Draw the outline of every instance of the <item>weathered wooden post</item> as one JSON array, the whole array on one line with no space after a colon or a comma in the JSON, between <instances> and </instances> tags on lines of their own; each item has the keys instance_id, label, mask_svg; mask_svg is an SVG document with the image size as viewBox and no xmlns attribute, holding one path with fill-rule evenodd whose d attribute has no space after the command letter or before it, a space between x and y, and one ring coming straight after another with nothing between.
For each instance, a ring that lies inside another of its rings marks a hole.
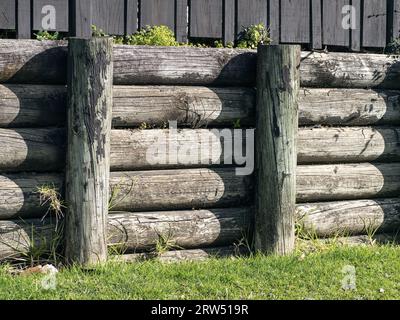
<instances>
[{"instance_id":1,"label":"weathered wooden post","mask_svg":"<svg viewBox=\"0 0 400 320\"><path fill-rule=\"evenodd\" d=\"M282 254L290 253L293 249L295 240L294 225L296 190L296 164L297 160L296 137L298 126L298 98L300 82L299 71L301 51L299 46L289 45L269 46L261 45L258 49L257 82L256 131L256 212L254 240L255 250L265 253Z\"/></svg>"},{"instance_id":2,"label":"weathered wooden post","mask_svg":"<svg viewBox=\"0 0 400 320\"><path fill-rule=\"evenodd\" d=\"M112 91L113 73L112 54L113 40L109 38L77 39L69 39L68 69L68 142L66 176L66 193L67 207L65 237L65 254L68 262L89 265L104 262L107 258L106 233L109 193L109 161L112 106Z\"/></svg>"}]
</instances>

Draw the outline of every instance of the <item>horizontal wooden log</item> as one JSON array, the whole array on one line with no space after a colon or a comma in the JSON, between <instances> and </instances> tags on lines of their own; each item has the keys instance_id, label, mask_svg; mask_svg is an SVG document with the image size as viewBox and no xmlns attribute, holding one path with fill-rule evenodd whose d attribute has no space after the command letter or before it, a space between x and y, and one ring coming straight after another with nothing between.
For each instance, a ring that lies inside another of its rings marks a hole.
<instances>
[{"instance_id":1,"label":"horizontal wooden log","mask_svg":"<svg viewBox=\"0 0 400 320\"><path fill-rule=\"evenodd\" d=\"M114 84L166 84L171 85L175 84L194 85L240 85L249 86L254 84L255 80L256 52L248 50L200 48L186 47L150 47L115 45L113 50L114 60ZM0 40L0 83L66 83L66 59L67 45L66 41Z\"/></svg>"},{"instance_id":2,"label":"horizontal wooden log","mask_svg":"<svg viewBox=\"0 0 400 320\"><path fill-rule=\"evenodd\" d=\"M399 76L400 72L400 61L398 57L379 54L343 53L337 52L331 53L315 52L302 52L302 58L300 71L301 77L301 84L303 87L336 88L375 88L396 89L400 88Z\"/></svg>"},{"instance_id":3,"label":"horizontal wooden log","mask_svg":"<svg viewBox=\"0 0 400 320\"><path fill-rule=\"evenodd\" d=\"M42 85L15 85L10 84L6 85L0 85L0 127L31 127L64 125L66 118L66 89L64 86Z\"/></svg>"},{"instance_id":4,"label":"horizontal wooden log","mask_svg":"<svg viewBox=\"0 0 400 320\"><path fill-rule=\"evenodd\" d=\"M63 181L63 176L56 174L16 174L4 175L0 175L0 219L24 218L39 217L44 216L48 209L48 205L41 206L40 200L39 187L47 186L58 190L62 193Z\"/></svg>"},{"instance_id":5,"label":"horizontal wooden log","mask_svg":"<svg viewBox=\"0 0 400 320\"><path fill-rule=\"evenodd\" d=\"M232 127L234 123L239 120L241 125L254 125L254 109L255 101L254 90L250 88L237 87L233 88L220 88L169 86L114 86L114 90L113 123L114 127L132 127L139 126L144 123L151 125L162 126L166 124L170 121L176 120L180 126L198 127L213 126L224 126Z\"/></svg>"},{"instance_id":6,"label":"horizontal wooden log","mask_svg":"<svg viewBox=\"0 0 400 320\"><path fill-rule=\"evenodd\" d=\"M57 233L55 224L47 221L43 222L39 219L34 219L30 220L12 220L0 221L0 261L6 261L4 260L15 261L29 259L30 254L36 254L31 250L39 247L43 254L51 254L50 249L57 246L58 243L61 243L61 235L58 231Z\"/></svg>"},{"instance_id":7,"label":"horizontal wooden log","mask_svg":"<svg viewBox=\"0 0 400 320\"><path fill-rule=\"evenodd\" d=\"M67 43L64 41L47 41L25 40L11 40L0 39L0 83L45 84L65 84L67 72Z\"/></svg>"},{"instance_id":8,"label":"horizontal wooden log","mask_svg":"<svg viewBox=\"0 0 400 320\"><path fill-rule=\"evenodd\" d=\"M219 207L227 207L251 203L253 192L253 181L252 176L237 176L234 168L219 169L198 169L122 172L112 172L111 177L112 196L111 205L113 210L124 211L146 211ZM400 191L400 163L374 164L363 164L315 165L300 165L297 169L297 199L298 203L325 201L380 198L397 196ZM46 207L40 207L37 188L44 185L62 186L62 175L36 174L0 175L0 219L7 219L21 217L40 217L47 211Z\"/></svg>"},{"instance_id":9,"label":"horizontal wooden log","mask_svg":"<svg viewBox=\"0 0 400 320\"><path fill-rule=\"evenodd\" d=\"M174 170L146 171L124 172L112 172L110 181L112 193L116 194L113 204L112 210L125 211L145 211L179 209L192 209L216 207L226 207L244 205L249 203L252 199L253 182L251 176L242 176L236 175L235 168L216 168L214 169L196 169Z\"/></svg>"},{"instance_id":10,"label":"horizontal wooden log","mask_svg":"<svg viewBox=\"0 0 400 320\"><path fill-rule=\"evenodd\" d=\"M331 202L309 203L298 205L296 209L298 222L302 224L304 231L322 237L327 237L351 235L368 234L396 231L400 229L400 198L385 199L342 201Z\"/></svg>"},{"instance_id":11,"label":"horizontal wooden log","mask_svg":"<svg viewBox=\"0 0 400 320\"><path fill-rule=\"evenodd\" d=\"M112 130L111 139L111 170L117 171L124 170L159 169L201 167L207 167L211 165L230 165L236 161L229 151L234 135L232 130L187 129L171 130L154 129L150 130ZM380 161L400 161L400 130L396 127L346 127L342 128L300 128L298 132L298 164L323 163L346 163ZM65 161L64 130L56 129L0 129L0 148L6 152L0 153L0 172L34 171L39 172L57 170L63 170ZM229 156L225 161L223 156Z\"/></svg>"},{"instance_id":12,"label":"horizontal wooden log","mask_svg":"<svg viewBox=\"0 0 400 320\"><path fill-rule=\"evenodd\" d=\"M179 126L192 127L221 126L232 127L237 120L243 126L253 125L254 119L254 90L250 88L217 88L166 86L114 86L113 99L113 127L138 127L146 124L150 127L163 127L170 121L177 121ZM56 126L65 124L66 90L64 86L31 85L0 85L0 127L8 127L12 128L21 127Z\"/></svg>"},{"instance_id":13,"label":"horizontal wooden log","mask_svg":"<svg viewBox=\"0 0 400 320\"><path fill-rule=\"evenodd\" d=\"M146 124L150 127L163 127L170 120L176 120L179 126L197 127L214 126L221 126L232 127L235 122L239 121L242 126L254 126L254 89L241 87L229 88L217 88L174 86L114 86L113 127L136 127ZM299 122L300 126L309 125L360 126L373 124L382 125L400 123L400 92L387 90L342 89L324 89L304 88L300 91L299 110ZM66 92L65 86L29 85L9 85L0 85L0 119L0 127L16 127L63 126L65 122Z\"/></svg>"},{"instance_id":14,"label":"horizontal wooden log","mask_svg":"<svg viewBox=\"0 0 400 320\"><path fill-rule=\"evenodd\" d=\"M397 196L400 191L400 163L374 164L363 163L363 164L314 165L301 165L297 167L297 202L310 202L336 200L341 200L364 199L390 197Z\"/></svg>"},{"instance_id":15,"label":"horizontal wooden log","mask_svg":"<svg viewBox=\"0 0 400 320\"><path fill-rule=\"evenodd\" d=\"M252 50L222 49L183 47L148 47L116 45L114 49L114 84L126 84L208 85L235 85L252 86L255 82L256 52ZM400 70L400 65L398 57L378 54L302 52L301 83L303 87L372 88L400 89L398 78ZM66 83L66 41L6 40L0 40L0 83L8 82L15 83Z\"/></svg>"},{"instance_id":16,"label":"horizontal wooden log","mask_svg":"<svg viewBox=\"0 0 400 320\"><path fill-rule=\"evenodd\" d=\"M120 213L110 214L108 218L108 245L125 252L148 251L154 251L158 242L167 240L169 249L190 248L224 245L231 245L239 241L247 235L252 220L250 208L238 208L236 209L219 209L137 213ZM28 253L33 243L44 249L49 248L60 235L56 233L55 223L49 220L32 219L28 220L16 220L0 221L0 260L17 258L24 254Z\"/></svg>"},{"instance_id":17,"label":"horizontal wooden log","mask_svg":"<svg viewBox=\"0 0 400 320\"><path fill-rule=\"evenodd\" d=\"M204 248L200 249L178 250L169 251L162 253L158 254L154 253L141 253L127 254L117 255L111 258L114 261L131 263L132 262L139 262L149 260L155 260L159 261L163 263L173 263L193 261L203 261L208 259L217 258L230 258L235 257L242 256L247 254L246 250L242 250L235 246L230 246L226 247Z\"/></svg>"},{"instance_id":18,"label":"horizontal wooden log","mask_svg":"<svg viewBox=\"0 0 400 320\"><path fill-rule=\"evenodd\" d=\"M111 173L111 194L110 205L113 210L124 211L136 211L182 209L221 207L227 207L247 204L251 201L252 193L252 178L248 176L236 176L234 168L218 169L196 169L153 171L119 172ZM62 175L52 174L34 174L23 173L17 174L0 175L0 219L9 219L21 217L25 218L40 217L46 213L48 206L40 206L38 188L42 186L53 186L62 192L63 180Z\"/></svg>"},{"instance_id":19,"label":"horizontal wooden log","mask_svg":"<svg viewBox=\"0 0 400 320\"><path fill-rule=\"evenodd\" d=\"M206 247L212 245L214 246L232 244L243 238L250 231L253 212L248 208L236 208L232 209L221 209L178 211L170 211L138 213L116 212L111 212L109 216L108 239L108 243L129 251L155 250L157 242L161 245L170 246L170 249Z\"/></svg>"},{"instance_id":20,"label":"horizontal wooden log","mask_svg":"<svg viewBox=\"0 0 400 320\"><path fill-rule=\"evenodd\" d=\"M0 172L21 171L30 171L47 172L55 170L63 170L65 161L65 132L61 129L42 129L37 128L33 129L18 129L14 130L8 129L0 129L0 150L3 150L0 154Z\"/></svg>"},{"instance_id":21,"label":"horizontal wooden log","mask_svg":"<svg viewBox=\"0 0 400 320\"><path fill-rule=\"evenodd\" d=\"M114 84L120 84L124 85L133 84L159 84L176 85L180 84L189 85L226 85L233 86L237 85L250 86L255 85L256 52L249 50L182 47L159 47L114 45Z\"/></svg>"},{"instance_id":22,"label":"horizontal wooden log","mask_svg":"<svg viewBox=\"0 0 400 320\"><path fill-rule=\"evenodd\" d=\"M352 126L356 126L390 124L400 124L400 91L352 89L324 89L304 88L300 90L299 105L299 125L313 125Z\"/></svg>"},{"instance_id":23,"label":"horizontal wooden log","mask_svg":"<svg viewBox=\"0 0 400 320\"><path fill-rule=\"evenodd\" d=\"M319 163L344 163L361 162L384 161L393 161L400 160L400 128L394 127L343 127L339 128L300 128L298 132L298 164Z\"/></svg>"}]
</instances>

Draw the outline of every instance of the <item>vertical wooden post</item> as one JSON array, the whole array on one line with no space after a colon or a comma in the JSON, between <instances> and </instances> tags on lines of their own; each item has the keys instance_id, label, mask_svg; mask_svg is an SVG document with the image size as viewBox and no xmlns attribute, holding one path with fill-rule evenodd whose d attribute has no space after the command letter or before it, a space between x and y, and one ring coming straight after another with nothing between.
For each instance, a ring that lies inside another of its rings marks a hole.
<instances>
[{"instance_id":1,"label":"vertical wooden post","mask_svg":"<svg viewBox=\"0 0 400 320\"><path fill-rule=\"evenodd\" d=\"M77 39L71 38L69 42L68 65L68 140L66 176L66 192L67 208L65 238L65 253L67 261L84 265L89 265L104 262L107 258L106 235L106 226L108 211L109 189L109 158L112 106L112 87L113 75L112 54L113 40L109 38Z\"/></svg>"},{"instance_id":2,"label":"vertical wooden post","mask_svg":"<svg viewBox=\"0 0 400 320\"><path fill-rule=\"evenodd\" d=\"M256 198L255 240L254 245L256 250L264 253L283 254L289 253L293 250L295 237L294 230L295 201L296 197L296 176L295 172L297 159L296 140L298 125L298 99L300 82L299 73L301 50L299 46L291 45L268 46L262 45L258 49L257 82L256 129L256 183L257 187Z\"/></svg>"}]
</instances>

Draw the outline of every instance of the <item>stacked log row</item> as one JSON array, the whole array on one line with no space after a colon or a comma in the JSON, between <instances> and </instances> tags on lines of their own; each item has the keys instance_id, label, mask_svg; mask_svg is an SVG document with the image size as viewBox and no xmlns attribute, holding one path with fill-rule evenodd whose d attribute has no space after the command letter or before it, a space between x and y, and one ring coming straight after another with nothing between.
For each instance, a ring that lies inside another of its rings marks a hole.
<instances>
[{"instance_id":1,"label":"stacked log row","mask_svg":"<svg viewBox=\"0 0 400 320\"><path fill-rule=\"evenodd\" d=\"M232 140L235 128L245 129L254 127L256 51L188 48L158 48L115 46L113 123L111 159L111 189L109 231L109 243L131 251L152 251L159 240L168 239L173 248L195 249L204 247L229 246L250 234L253 217L253 176L237 176L238 163L224 161L223 150ZM400 106L400 64L397 58L382 55L304 52L302 56L299 113L297 188L297 215L306 230L327 237L341 233L364 234L376 229L383 232L394 230L400 226L398 196L400 189L400 146L399 142ZM29 249L31 241L52 243L54 224L40 220L49 208L40 204L38 188L42 186L54 187L63 193L65 154L66 92L66 42L0 40L0 187L0 259L18 255ZM168 147L174 141L180 149L186 151L178 162L170 160ZM160 150L167 150L167 157L149 158L148 149L155 146ZM170 120L176 121L179 128L175 131L167 128ZM225 129L228 138L221 138L214 129ZM36 230L34 239L30 239L32 227Z\"/></svg>"}]
</instances>

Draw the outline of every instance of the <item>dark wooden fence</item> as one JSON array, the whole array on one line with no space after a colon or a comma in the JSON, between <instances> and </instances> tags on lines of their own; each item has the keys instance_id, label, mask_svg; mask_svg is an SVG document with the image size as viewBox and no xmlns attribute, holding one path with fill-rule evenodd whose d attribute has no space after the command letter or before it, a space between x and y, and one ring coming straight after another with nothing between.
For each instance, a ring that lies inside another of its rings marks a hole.
<instances>
[{"instance_id":1,"label":"dark wooden fence","mask_svg":"<svg viewBox=\"0 0 400 320\"><path fill-rule=\"evenodd\" d=\"M222 39L226 42L233 41L244 26L260 23L268 25L274 42L307 44L312 48L321 48L325 46L348 47L357 52L363 48L384 48L391 38L400 36L400 0L0 0L0 29L10 30L16 29L19 38L30 38L33 31L42 30L42 20L49 12L41 9L46 5L52 5L56 10L56 25L54 30L80 36L87 36L91 34L90 26L95 25L110 34L120 35L129 34L146 25L166 25L174 30L179 41L185 41L189 38L211 38ZM355 9L355 29L343 29L342 22L346 18L345 5L352 5Z\"/></svg>"}]
</instances>

